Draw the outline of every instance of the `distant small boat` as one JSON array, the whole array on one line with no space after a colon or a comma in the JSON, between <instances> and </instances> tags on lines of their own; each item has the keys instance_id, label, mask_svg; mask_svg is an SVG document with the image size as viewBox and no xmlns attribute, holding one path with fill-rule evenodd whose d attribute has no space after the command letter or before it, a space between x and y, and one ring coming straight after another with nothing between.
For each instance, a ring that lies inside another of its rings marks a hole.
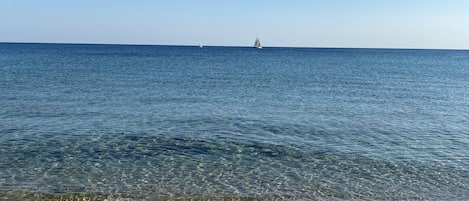
<instances>
[{"instance_id":1,"label":"distant small boat","mask_svg":"<svg viewBox=\"0 0 469 201\"><path fill-rule=\"evenodd\" d=\"M262 45L259 38L260 37L256 37L255 44L254 42L254 47L258 49L262 49Z\"/></svg>"},{"instance_id":2,"label":"distant small boat","mask_svg":"<svg viewBox=\"0 0 469 201\"><path fill-rule=\"evenodd\" d=\"M198 47L201 48L203 48L203 44L201 43L199 43Z\"/></svg>"}]
</instances>

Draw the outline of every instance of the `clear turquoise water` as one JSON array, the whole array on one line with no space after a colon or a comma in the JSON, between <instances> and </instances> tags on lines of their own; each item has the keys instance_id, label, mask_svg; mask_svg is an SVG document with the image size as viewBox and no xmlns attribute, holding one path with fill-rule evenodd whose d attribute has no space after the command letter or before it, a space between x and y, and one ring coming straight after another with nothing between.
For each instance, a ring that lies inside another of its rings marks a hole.
<instances>
[{"instance_id":1,"label":"clear turquoise water","mask_svg":"<svg viewBox=\"0 0 469 201\"><path fill-rule=\"evenodd\" d=\"M292 200L419 200L469 200L469 51L429 50L268 48L258 50L253 48L148 46L37 44L0 44L0 192L34 192L52 194L71 194L76 193L122 195L135 199L243 197Z\"/></svg>"}]
</instances>

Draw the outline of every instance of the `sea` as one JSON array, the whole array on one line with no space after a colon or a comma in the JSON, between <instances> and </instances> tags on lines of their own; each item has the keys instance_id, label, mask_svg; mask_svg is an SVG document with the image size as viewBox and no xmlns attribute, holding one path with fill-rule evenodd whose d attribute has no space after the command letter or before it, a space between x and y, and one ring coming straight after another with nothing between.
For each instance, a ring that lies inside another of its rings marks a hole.
<instances>
[{"instance_id":1,"label":"sea","mask_svg":"<svg viewBox=\"0 0 469 201\"><path fill-rule=\"evenodd\" d=\"M0 43L0 200L98 200L107 201L174 200L365 200L469 200L469 51L459 50L300 48L211 47L131 45L52 44Z\"/></svg>"}]
</instances>

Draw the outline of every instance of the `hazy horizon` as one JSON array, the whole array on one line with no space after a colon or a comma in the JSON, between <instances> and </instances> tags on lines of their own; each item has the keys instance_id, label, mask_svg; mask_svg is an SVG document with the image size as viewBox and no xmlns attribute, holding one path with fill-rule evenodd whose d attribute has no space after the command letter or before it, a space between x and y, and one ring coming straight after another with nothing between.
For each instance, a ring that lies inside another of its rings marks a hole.
<instances>
[{"instance_id":1,"label":"hazy horizon","mask_svg":"<svg viewBox=\"0 0 469 201\"><path fill-rule=\"evenodd\" d=\"M0 35L0 42L41 43L109 44L150 45L175 45L190 46L202 43L206 46L252 46L257 34L265 47L370 48L425 49L469 49L469 27L465 25L469 16L469 1L459 0L440 1L436 0L421 0L384 2L369 0L359 0L351 2L340 0L333 0L325 2L317 0L300 0L287 2L260 0L253 2L242 0L234 2L223 2L213 0L189 1L185 0L163 1L142 0L137 2L128 0L98 1L85 0L78 2L66 2L55 0L36 1L28 0L3 2L0 14L0 21L2 28Z\"/></svg>"},{"instance_id":2,"label":"hazy horizon","mask_svg":"<svg viewBox=\"0 0 469 201\"><path fill-rule=\"evenodd\" d=\"M131 43L86 43L64 42L26 42L4 41L0 41L0 44L40 44L63 45L106 45L113 46L111 45L120 46L159 46L190 47L198 47L199 44L188 44L190 45L184 44L183 45L177 44L153 44ZM385 47L323 47L301 46L263 46L263 48L294 48L317 49L385 49L394 50L392 49L399 50L446 50L465 51L469 51L469 48L465 49L459 48L415 48ZM204 45L204 48L216 47L239 48L250 48L254 45Z\"/></svg>"}]
</instances>

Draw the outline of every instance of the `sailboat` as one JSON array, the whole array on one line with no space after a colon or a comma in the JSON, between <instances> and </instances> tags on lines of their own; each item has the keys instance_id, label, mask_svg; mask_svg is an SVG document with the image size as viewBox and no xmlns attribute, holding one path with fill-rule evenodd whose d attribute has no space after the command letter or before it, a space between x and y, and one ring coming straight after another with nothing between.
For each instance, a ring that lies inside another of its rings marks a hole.
<instances>
[{"instance_id":1,"label":"sailboat","mask_svg":"<svg viewBox=\"0 0 469 201\"><path fill-rule=\"evenodd\" d=\"M256 37L255 44L254 42L254 47L258 49L262 49L262 45L259 38L260 37Z\"/></svg>"},{"instance_id":2,"label":"sailboat","mask_svg":"<svg viewBox=\"0 0 469 201\"><path fill-rule=\"evenodd\" d=\"M203 44L201 43L199 43L198 47L201 48L203 48Z\"/></svg>"}]
</instances>

